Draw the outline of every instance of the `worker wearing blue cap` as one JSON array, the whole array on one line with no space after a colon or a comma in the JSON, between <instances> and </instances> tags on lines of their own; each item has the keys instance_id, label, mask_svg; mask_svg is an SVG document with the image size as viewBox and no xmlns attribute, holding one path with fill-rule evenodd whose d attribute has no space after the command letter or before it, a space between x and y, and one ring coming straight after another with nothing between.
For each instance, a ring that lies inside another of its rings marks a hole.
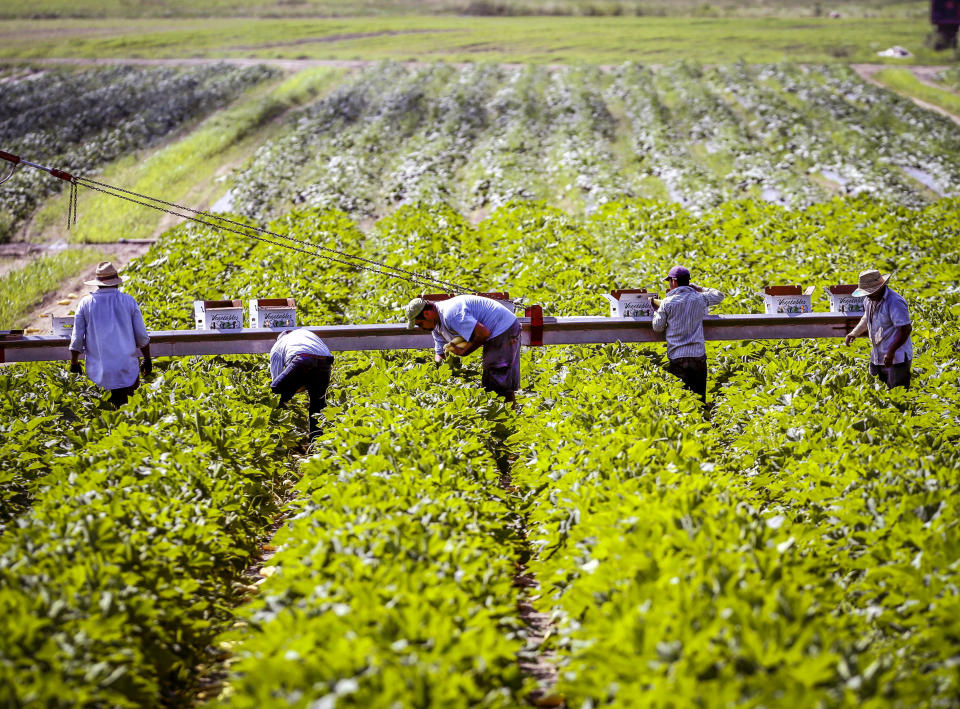
<instances>
[{"instance_id":1,"label":"worker wearing blue cap","mask_svg":"<svg viewBox=\"0 0 960 709\"><path fill-rule=\"evenodd\" d=\"M671 268L665 280L668 284L668 292L659 305L653 317L652 326L655 331L666 333L668 364L668 371L681 379L685 387L699 395L702 401L706 402L707 363L702 321L708 313L709 307L721 303L725 296L721 291L690 284L690 271L686 267L678 265Z\"/></svg>"}]
</instances>

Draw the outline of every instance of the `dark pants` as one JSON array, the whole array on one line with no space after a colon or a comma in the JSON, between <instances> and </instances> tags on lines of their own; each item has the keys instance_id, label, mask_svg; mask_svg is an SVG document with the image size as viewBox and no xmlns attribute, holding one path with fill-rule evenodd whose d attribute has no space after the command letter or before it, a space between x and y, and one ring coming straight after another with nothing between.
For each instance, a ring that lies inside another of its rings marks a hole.
<instances>
[{"instance_id":1,"label":"dark pants","mask_svg":"<svg viewBox=\"0 0 960 709\"><path fill-rule=\"evenodd\" d=\"M902 386L909 388L911 380L911 363L909 359L903 362L889 366L870 364L869 370L872 375L877 376L890 389Z\"/></svg>"},{"instance_id":2,"label":"dark pants","mask_svg":"<svg viewBox=\"0 0 960 709\"><path fill-rule=\"evenodd\" d=\"M288 401L298 392L305 389L309 397L309 435L311 440L321 433L317 418L326 405L326 396L330 381L333 357L317 357L302 355L294 355L287 364L283 371L271 385L272 392L280 395L280 406Z\"/></svg>"},{"instance_id":3,"label":"dark pants","mask_svg":"<svg viewBox=\"0 0 960 709\"><path fill-rule=\"evenodd\" d=\"M702 357L682 357L669 360L668 371L682 381L685 388L699 395L702 401L706 403L707 363L706 356Z\"/></svg>"},{"instance_id":4,"label":"dark pants","mask_svg":"<svg viewBox=\"0 0 960 709\"><path fill-rule=\"evenodd\" d=\"M129 398L140 386L139 376L132 385L128 387L110 390L110 402L117 407L125 406Z\"/></svg>"},{"instance_id":5,"label":"dark pants","mask_svg":"<svg viewBox=\"0 0 960 709\"><path fill-rule=\"evenodd\" d=\"M485 390L494 392L509 399L520 386L520 344L521 326L519 322L515 322L511 327L499 335L487 341L483 346L482 361L482 375L481 382Z\"/></svg>"}]
</instances>

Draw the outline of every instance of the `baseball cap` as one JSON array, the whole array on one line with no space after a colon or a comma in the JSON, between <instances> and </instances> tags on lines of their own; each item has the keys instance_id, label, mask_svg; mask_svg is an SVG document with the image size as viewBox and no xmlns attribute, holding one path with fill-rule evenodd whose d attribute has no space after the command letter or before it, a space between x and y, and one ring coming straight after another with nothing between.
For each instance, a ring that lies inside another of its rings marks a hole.
<instances>
[{"instance_id":1,"label":"baseball cap","mask_svg":"<svg viewBox=\"0 0 960 709\"><path fill-rule=\"evenodd\" d=\"M665 281L671 279L677 279L681 277L685 277L689 278L690 274L689 270L685 266L676 265L670 269L666 278L664 278Z\"/></svg>"},{"instance_id":2,"label":"baseball cap","mask_svg":"<svg viewBox=\"0 0 960 709\"><path fill-rule=\"evenodd\" d=\"M425 307L429 305L429 302L423 298L418 297L411 300L406 307L405 312L407 320L407 329L413 329L416 325L415 320L423 311Z\"/></svg>"}]
</instances>

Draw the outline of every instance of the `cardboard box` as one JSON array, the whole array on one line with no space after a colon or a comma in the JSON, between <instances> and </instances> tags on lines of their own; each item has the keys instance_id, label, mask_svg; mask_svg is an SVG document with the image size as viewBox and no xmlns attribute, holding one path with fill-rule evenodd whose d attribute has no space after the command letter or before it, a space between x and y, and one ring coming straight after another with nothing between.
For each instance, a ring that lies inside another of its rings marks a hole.
<instances>
[{"instance_id":1,"label":"cardboard box","mask_svg":"<svg viewBox=\"0 0 960 709\"><path fill-rule=\"evenodd\" d=\"M75 320L75 315L70 315L68 316L51 316L52 326L52 332L54 336L61 337L72 337Z\"/></svg>"},{"instance_id":2,"label":"cardboard box","mask_svg":"<svg viewBox=\"0 0 960 709\"><path fill-rule=\"evenodd\" d=\"M837 285L823 287L828 296L830 304L830 312L838 312L847 313L853 315L862 315L865 310L864 300L865 296L855 297L851 294L857 289L857 285L841 285Z\"/></svg>"},{"instance_id":3,"label":"cardboard box","mask_svg":"<svg viewBox=\"0 0 960 709\"><path fill-rule=\"evenodd\" d=\"M278 330L291 329L297 327L297 316L295 298L264 298L260 299L249 299L249 328L267 328Z\"/></svg>"},{"instance_id":4,"label":"cardboard box","mask_svg":"<svg viewBox=\"0 0 960 709\"><path fill-rule=\"evenodd\" d=\"M644 289L622 289L613 291L609 294L604 294L610 304L610 317L626 318L635 317L648 317L652 318L655 310L651 301L659 295L653 292L648 292Z\"/></svg>"},{"instance_id":5,"label":"cardboard box","mask_svg":"<svg viewBox=\"0 0 960 709\"><path fill-rule=\"evenodd\" d=\"M195 328L199 330L243 330L243 309L241 300L219 300L201 301L194 301L195 319Z\"/></svg>"},{"instance_id":6,"label":"cardboard box","mask_svg":"<svg viewBox=\"0 0 960 709\"><path fill-rule=\"evenodd\" d=\"M813 285L805 289L798 285L791 285L787 286L767 286L759 294L764 298L765 314L785 314L792 315L812 312L811 297L814 290Z\"/></svg>"},{"instance_id":7,"label":"cardboard box","mask_svg":"<svg viewBox=\"0 0 960 709\"><path fill-rule=\"evenodd\" d=\"M492 299L514 312L517 306L515 302L510 299L507 292L482 292L475 295ZM436 302L446 300L453 298L457 294L449 293L442 293L438 294L426 294L421 297L430 302Z\"/></svg>"}]
</instances>

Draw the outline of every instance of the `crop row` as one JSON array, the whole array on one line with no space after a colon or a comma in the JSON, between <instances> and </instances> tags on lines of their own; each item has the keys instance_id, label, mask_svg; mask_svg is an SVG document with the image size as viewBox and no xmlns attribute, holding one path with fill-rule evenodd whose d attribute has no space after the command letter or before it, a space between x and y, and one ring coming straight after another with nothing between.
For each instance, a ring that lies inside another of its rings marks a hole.
<instances>
[{"instance_id":1,"label":"crop row","mask_svg":"<svg viewBox=\"0 0 960 709\"><path fill-rule=\"evenodd\" d=\"M322 100L290 120L285 134L262 147L251 165L235 175L236 206L243 214L262 219L301 205L341 208L360 217L383 213L398 204L443 201L464 212L493 209L513 199L541 199L591 211L609 201L635 196L672 199L697 212L727 201L747 196L799 208L841 194L866 194L914 207L955 191L960 181L960 136L950 121L863 81L847 68L782 65L727 65L709 68L677 63L653 70L629 63L608 71L588 67L556 69L434 65L409 69L387 64L359 72Z\"/></svg>"},{"instance_id":2,"label":"crop row","mask_svg":"<svg viewBox=\"0 0 960 709\"><path fill-rule=\"evenodd\" d=\"M4 100L0 106L0 143L4 150L47 165L89 176L96 173L106 163L138 149L151 146L214 109L224 106L250 87L275 75L274 70L264 67L235 68L220 65L185 69L120 67L77 71L43 71L7 80L3 85ZM39 171L22 170L17 177L0 187L0 242L7 240L19 223L30 215L41 199L59 189L59 183Z\"/></svg>"},{"instance_id":3,"label":"crop row","mask_svg":"<svg viewBox=\"0 0 960 709\"><path fill-rule=\"evenodd\" d=\"M213 640L229 653L220 704L517 705L532 686L514 664L515 656L552 651L569 705L625 704L640 696L683 704L860 702L872 699L907 705L915 695L947 700L957 692L950 659L955 653L955 465L950 458L958 442L957 293L947 285L960 277L956 201L945 200L917 212L863 197L791 211L760 201L741 201L698 216L673 203L615 201L579 218L529 201L507 204L476 226L449 206L404 206L363 234L346 215L312 210L289 214L272 226L298 236L545 305L548 314L602 314L608 288L650 285L678 260L694 267L695 279L728 292L723 312L757 311L762 282L845 283L867 265L891 271L915 314L916 384L910 391L886 392L865 373L865 347L844 348L836 342L710 345L712 405L706 415L663 371L660 345L550 348L524 351L519 414L479 390L476 357L434 368L427 353L338 354L324 433L300 468L301 477L253 602L231 611L244 589L231 585L251 558L286 474L279 447L290 444L304 416L269 411L263 359L159 364L160 375L121 412L100 412L99 402L55 365L4 371L5 421L37 428L31 443L16 429L23 453L38 463L20 483L31 495L0 536L0 598L18 627L0 643L0 657L24 679L3 678L6 696L154 703L161 686L190 685ZM127 289L141 300L150 327L186 326L196 297L296 296L305 323L395 321L412 290L404 284L195 227L179 227L129 270ZM552 637L538 648L519 619L518 599L555 618ZM540 584L533 593L512 587L520 561ZM18 475L13 446L3 464ZM210 277L197 285L196 264Z\"/></svg>"}]
</instances>

